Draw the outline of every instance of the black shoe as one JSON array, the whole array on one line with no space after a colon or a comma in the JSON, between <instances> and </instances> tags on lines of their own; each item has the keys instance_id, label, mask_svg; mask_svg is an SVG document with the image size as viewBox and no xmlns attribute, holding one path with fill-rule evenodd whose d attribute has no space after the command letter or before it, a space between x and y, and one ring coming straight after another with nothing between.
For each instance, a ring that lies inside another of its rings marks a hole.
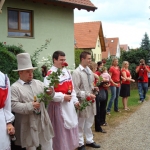
<instances>
[{"instance_id":1,"label":"black shoe","mask_svg":"<svg viewBox=\"0 0 150 150\"><path fill-rule=\"evenodd\" d=\"M95 132L108 133L104 130L95 130Z\"/></svg>"},{"instance_id":2,"label":"black shoe","mask_svg":"<svg viewBox=\"0 0 150 150\"><path fill-rule=\"evenodd\" d=\"M85 145L93 148L100 148L100 145L99 145L94 142L90 144L87 144Z\"/></svg>"},{"instance_id":3,"label":"black shoe","mask_svg":"<svg viewBox=\"0 0 150 150\"><path fill-rule=\"evenodd\" d=\"M78 147L78 150L86 150L85 146L83 145L80 147Z\"/></svg>"},{"instance_id":4,"label":"black shoe","mask_svg":"<svg viewBox=\"0 0 150 150\"><path fill-rule=\"evenodd\" d=\"M116 112L122 112L119 110L113 110Z\"/></svg>"}]
</instances>

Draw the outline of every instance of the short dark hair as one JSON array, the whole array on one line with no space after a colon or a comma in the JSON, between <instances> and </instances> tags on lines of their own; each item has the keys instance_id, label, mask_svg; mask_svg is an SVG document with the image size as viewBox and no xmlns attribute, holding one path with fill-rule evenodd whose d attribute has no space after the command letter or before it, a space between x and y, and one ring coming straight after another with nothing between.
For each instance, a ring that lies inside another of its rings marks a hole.
<instances>
[{"instance_id":1,"label":"short dark hair","mask_svg":"<svg viewBox=\"0 0 150 150\"><path fill-rule=\"evenodd\" d=\"M61 56L65 56L65 53L62 51L58 51L60 50L54 52L52 58L54 63L54 59L58 60L58 57Z\"/></svg>"},{"instance_id":2,"label":"short dark hair","mask_svg":"<svg viewBox=\"0 0 150 150\"><path fill-rule=\"evenodd\" d=\"M91 53L87 51L83 51L82 53L81 51L80 58L80 63L83 57L84 60L85 59L87 55L91 55Z\"/></svg>"},{"instance_id":3,"label":"short dark hair","mask_svg":"<svg viewBox=\"0 0 150 150\"><path fill-rule=\"evenodd\" d=\"M98 67L101 66L103 62L102 61L98 61L97 64Z\"/></svg>"}]
</instances>

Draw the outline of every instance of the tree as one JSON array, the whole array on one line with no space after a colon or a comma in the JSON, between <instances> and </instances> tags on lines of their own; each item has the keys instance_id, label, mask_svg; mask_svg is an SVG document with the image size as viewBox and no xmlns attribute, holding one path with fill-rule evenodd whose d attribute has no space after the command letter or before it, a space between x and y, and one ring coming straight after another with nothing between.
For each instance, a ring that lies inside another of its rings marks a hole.
<instances>
[{"instance_id":1,"label":"tree","mask_svg":"<svg viewBox=\"0 0 150 150\"><path fill-rule=\"evenodd\" d=\"M139 47L143 50L145 50L150 51L150 42L149 37L147 33L145 33L141 43L141 47Z\"/></svg>"}]
</instances>

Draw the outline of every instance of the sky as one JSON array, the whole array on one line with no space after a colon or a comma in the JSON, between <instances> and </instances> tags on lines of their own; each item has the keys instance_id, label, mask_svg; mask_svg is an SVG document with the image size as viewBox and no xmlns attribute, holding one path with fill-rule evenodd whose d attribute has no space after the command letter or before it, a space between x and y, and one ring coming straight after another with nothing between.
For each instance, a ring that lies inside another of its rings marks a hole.
<instances>
[{"instance_id":1,"label":"sky","mask_svg":"<svg viewBox=\"0 0 150 150\"><path fill-rule=\"evenodd\" d=\"M119 40L120 44L127 44L131 48L136 48L140 47L141 42L144 36L145 32L148 34L150 40L150 0L129 0L131 1L123 0L91 0L92 3L98 8L94 12L92 11L89 12L85 10L81 10L75 9L74 14L74 23L83 22L102 21L103 33L106 38L116 37L119 37Z\"/></svg>"}]
</instances>

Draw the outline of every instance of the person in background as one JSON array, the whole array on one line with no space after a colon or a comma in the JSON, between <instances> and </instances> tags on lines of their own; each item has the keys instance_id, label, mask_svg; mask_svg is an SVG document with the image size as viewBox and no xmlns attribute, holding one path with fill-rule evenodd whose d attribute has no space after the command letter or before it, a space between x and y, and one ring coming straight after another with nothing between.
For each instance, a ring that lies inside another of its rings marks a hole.
<instances>
[{"instance_id":1,"label":"person in background","mask_svg":"<svg viewBox=\"0 0 150 150\"><path fill-rule=\"evenodd\" d=\"M52 138L54 134L51 122L48 115L47 111L43 102L39 102L37 95L43 93L44 91L44 83L38 80L34 79L33 78L33 71L38 67L33 67L31 62L30 55L27 53L21 53L17 55L18 69L13 71L17 71L19 75L19 79L14 83L11 86L11 99L12 105L11 103L12 110L15 114L15 123L14 125L16 129L16 138L15 145L18 145L27 150L36 150L36 149L40 144L41 146L41 150L53 150L52 147ZM51 91L47 92L47 94L51 95L53 98L54 94L54 91L50 88Z\"/></svg>"},{"instance_id":2,"label":"person in background","mask_svg":"<svg viewBox=\"0 0 150 150\"><path fill-rule=\"evenodd\" d=\"M150 72L148 72L148 87L150 87ZM150 66L149 65L149 67L150 67Z\"/></svg>"},{"instance_id":3,"label":"person in background","mask_svg":"<svg viewBox=\"0 0 150 150\"><path fill-rule=\"evenodd\" d=\"M143 59L142 59L141 58L139 66L136 67L136 73L138 73L138 90L140 99L139 102L140 103L145 101L147 90L148 92L148 74L150 71L150 70L149 66L145 64L145 60Z\"/></svg>"},{"instance_id":4,"label":"person in background","mask_svg":"<svg viewBox=\"0 0 150 150\"><path fill-rule=\"evenodd\" d=\"M73 72L72 76L76 93L81 105L84 98L85 99L88 97L94 101L95 97L93 90L94 90L93 81L94 83L94 75L93 73L88 66L90 64L91 60L91 53L86 51L83 51L80 55L80 64ZM86 146L88 146L94 148L100 148L100 145L96 144L93 139L93 134L91 128L93 124L95 113L96 115L96 107L95 102L94 102L89 106L87 106L84 110L80 111L79 112L78 117L79 125L78 123L79 135L79 145L78 150L86 150L84 143L84 135L85 133L86 142Z\"/></svg>"},{"instance_id":5,"label":"person in background","mask_svg":"<svg viewBox=\"0 0 150 150\"><path fill-rule=\"evenodd\" d=\"M42 76L45 77L47 74L47 68L44 64L41 68L42 72Z\"/></svg>"},{"instance_id":6,"label":"person in background","mask_svg":"<svg viewBox=\"0 0 150 150\"><path fill-rule=\"evenodd\" d=\"M12 149L10 147L10 135L14 135L15 134L15 130L12 124L12 123L14 120L14 116L11 112L11 96L10 87L9 78L0 71L0 150L8 150Z\"/></svg>"},{"instance_id":7,"label":"person in background","mask_svg":"<svg viewBox=\"0 0 150 150\"><path fill-rule=\"evenodd\" d=\"M55 51L52 57L53 61L53 65L48 72L47 75L52 74L50 73L55 72L59 69L63 70L62 71L62 73L59 77L59 83L55 88L54 86L55 94L53 98L48 107L48 111L50 119L54 128L55 136L53 139L53 149L56 150L75 150L78 146L78 119L75 107L79 107L79 102L76 96L72 79L70 72L64 67L66 63L66 57L64 52L62 51ZM46 86L50 83L49 82L45 77L44 82Z\"/></svg>"},{"instance_id":8,"label":"person in background","mask_svg":"<svg viewBox=\"0 0 150 150\"><path fill-rule=\"evenodd\" d=\"M112 81L111 77L108 72L106 67L102 66L104 67L101 67L101 73L100 78L101 76L103 80L101 86L100 85L100 90L103 88L105 91L106 96L106 100L101 102L100 103L100 125L105 126L107 126L106 117L106 110L108 98L108 88L110 85L111 82L114 86L118 86L118 83L113 82L113 79Z\"/></svg>"},{"instance_id":9,"label":"person in background","mask_svg":"<svg viewBox=\"0 0 150 150\"><path fill-rule=\"evenodd\" d=\"M102 127L100 126L104 125L106 126L107 124L105 120L106 108L108 96L108 92L106 91L105 90L106 94L106 100L104 101L100 101L99 97L98 96L97 94L96 97L96 108L95 123L95 131L98 132L106 133L106 131L102 129ZM100 77L103 66L103 62L102 61L98 61L100 62L97 62L97 71L94 73L96 74ZM105 87L101 86L103 85L102 83L99 87L99 91L100 90ZM102 81L102 82L103 83L105 80ZM107 88L107 85L106 86Z\"/></svg>"},{"instance_id":10,"label":"person in background","mask_svg":"<svg viewBox=\"0 0 150 150\"><path fill-rule=\"evenodd\" d=\"M109 73L113 82L118 84L117 85L117 86L111 82L110 88L111 92L111 97L108 104L107 109L107 115L110 115L111 108L114 101L114 111L116 112L120 112L120 110L118 108L118 99L120 91L120 77L121 79L120 74L120 69L118 65L118 60L119 59L115 58L112 60L112 64L109 70Z\"/></svg>"},{"instance_id":11,"label":"person in background","mask_svg":"<svg viewBox=\"0 0 150 150\"><path fill-rule=\"evenodd\" d=\"M127 102L128 104L128 98L130 95L130 82L135 82L134 78L133 80L132 77L128 68L129 68L129 62L127 61L123 61L122 67L121 70L121 76L123 76L125 80L122 80L121 85L120 96L122 97L122 101L124 109L125 110L130 110L128 107Z\"/></svg>"}]
</instances>

